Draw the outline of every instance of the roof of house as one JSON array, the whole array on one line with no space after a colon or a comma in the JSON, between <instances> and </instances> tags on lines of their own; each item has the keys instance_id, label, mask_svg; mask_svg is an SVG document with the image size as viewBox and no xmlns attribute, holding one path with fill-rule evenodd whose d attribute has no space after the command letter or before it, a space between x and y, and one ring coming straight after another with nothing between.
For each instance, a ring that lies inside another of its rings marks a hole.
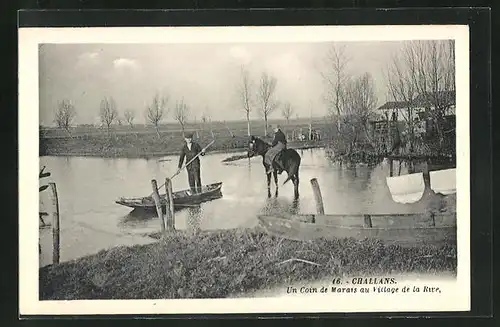
<instances>
[{"instance_id":1,"label":"roof of house","mask_svg":"<svg viewBox=\"0 0 500 327\"><path fill-rule=\"evenodd\" d=\"M387 102L378 108L376 109L379 110L389 110L405 108L406 106L406 102L402 101L391 101Z\"/></svg>"},{"instance_id":2,"label":"roof of house","mask_svg":"<svg viewBox=\"0 0 500 327\"><path fill-rule=\"evenodd\" d=\"M436 98L442 103L446 104L451 105L455 104L455 91L440 91L438 92L428 92L424 94L420 94L413 100L414 104L418 106L418 105L422 106L429 103L433 103ZM388 101L376 110L393 110L402 109L407 107L407 101Z\"/></svg>"}]
</instances>

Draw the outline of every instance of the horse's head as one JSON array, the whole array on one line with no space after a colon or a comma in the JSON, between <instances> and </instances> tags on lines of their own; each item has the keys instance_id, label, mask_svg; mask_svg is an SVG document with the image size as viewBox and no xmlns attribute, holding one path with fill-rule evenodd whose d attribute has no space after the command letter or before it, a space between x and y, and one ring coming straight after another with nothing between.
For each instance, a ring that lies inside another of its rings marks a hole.
<instances>
[{"instance_id":1,"label":"horse's head","mask_svg":"<svg viewBox=\"0 0 500 327\"><path fill-rule=\"evenodd\" d=\"M266 152L268 148L268 144L261 139L257 137L253 136L252 135L249 139L248 149L247 154L248 157L252 157L256 155L262 155Z\"/></svg>"}]
</instances>

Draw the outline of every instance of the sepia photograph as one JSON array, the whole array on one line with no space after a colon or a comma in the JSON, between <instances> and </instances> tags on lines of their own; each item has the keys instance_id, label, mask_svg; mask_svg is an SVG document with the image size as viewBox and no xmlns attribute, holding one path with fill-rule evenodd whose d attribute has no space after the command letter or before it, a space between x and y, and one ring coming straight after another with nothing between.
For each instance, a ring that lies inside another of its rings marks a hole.
<instances>
[{"instance_id":1,"label":"sepia photograph","mask_svg":"<svg viewBox=\"0 0 500 327\"><path fill-rule=\"evenodd\" d=\"M24 29L20 35L20 90L22 142L32 142L20 147L22 192L28 192L31 209L20 209L20 224L30 231L20 234L20 298L26 298L25 311L39 314L130 313L287 312L443 311L469 310L469 225L468 28L463 26L419 26L369 27L151 28ZM106 306L116 302L113 311L106 311ZM33 184L38 173L38 193ZM35 226L35 206L39 220Z\"/></svg>"}]
</instances>

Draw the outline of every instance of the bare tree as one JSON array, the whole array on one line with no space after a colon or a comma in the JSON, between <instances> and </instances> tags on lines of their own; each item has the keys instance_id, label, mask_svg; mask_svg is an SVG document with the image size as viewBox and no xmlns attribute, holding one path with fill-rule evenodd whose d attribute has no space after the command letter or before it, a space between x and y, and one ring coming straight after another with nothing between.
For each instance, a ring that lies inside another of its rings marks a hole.
<instances>
[{"instance_id":1,"label":"bare tree","mask_svg":"<svg viewBox=\"0 0 500 327\"><path fill-rule=\"evenodd\" d=\"M75 108L73 104L71 104L69 100L64 99L59 103L55 113L54 121L58 127L63 129L67 132L70 137L72 137L70 130L73 120L76 116L76 112Z\"/></svg>"},{"instance_id":2,"label":"bare tree","mask_svg":"<svg viewBox=\"0 0 500 327\"><path fill-rule=\"evenodd\" d=\"M277 83L277 79L275 77L271 76L264 71L261 76L259 88L258 92L258 96L260 107L260 112L264 119L265 123L265 136L267 136L268 126L268 119L269 115L273 113L279 104L274 98Z\"/></svg>"},{"instance_id":3,"label":"bare tree","mask_svg":"<svg viewBox=\"0 0 500 327\"><path fill-rule=\"evenodd\" d=\"M448 108L455 103L454 95L455 87L455 71L454 60L450 60L454 55L453 48L448 41L414 41L408 45L414 49L417 56L417 74L413 74L415 84L420 94L419 103L425 107L427 112L433 119L436 129L439 143L441 146L443 139L443 135L442 124L445 113ZM453 92L451 97L449 91Z\"/></svg>"},{"instance_id":4,"label":"bare tree","mask_svg":"<svg viewBox=\"0 0 500 327\"><path fill-rule=\"evenodd\" d=\"M182 133L184 137L185 125L189 116L189 108L182 97L181 101L177 102L175 106L174 119L180 123L181 127Z\"/></svg>"},{"instance_id":5,"label":"bare tree","mask_svg":"<svg viewBox=\"0 0 500 327\"><path fill-rule=\"evenodd\" d=\"M367 131L367 125L369 121L373 114L373 111L376 107L378 100L376 94L375 86L374 81L370 73L365 73L354 80L354 106L357 110L356 113L359 118L363 128Z\"/></svg>"},{"instance_id":6,"label":"bare tree","mask_svg":"<svg viewBox=\"0 0 500 327\"><path fill-rule=\"evenodd\" d=\"M135 112L130 110L126 110L124 113L124 117L126 121L132 129L133 125L133 122L135 118Z\"/></svg>"},{"instance_id":7,"label":"bare tree","mask_svg":"<svg viewBox=\"0 0 500 327\"><path fill-rule=\"evenodd\" d=\"M373 148L375 145L369 134L368 124L375 108L377 104L377 100L373 78L368 72L358 77L349 80L345 86L342 105L345 110L343 117L344 117L343 123L349 128L344 131L342 136L348 138L352 148L355 148L363 135L370 143Z\"/></svg>"},{"instance_id":8,"label":"bare tree","mask_svg":"<svg viewBox=\"0 0 500 327\"><path fill-rule=\"evenodd\" d=\"M159 125L162 120L164 115L168 113L168 109L167 105L168 101L168 97L164 96L161 96L157 93L156 93L150 105L148 105L145 111L145 117L147 122L154 126L157 134L157 137L160 138Z\"/></svg>"},{"instance_id":9,"label":"bare tree","mask_svg":"<svg viewBox=\"0 0 500 327\"><path fill-rule=\"evenodd\" d=\"M455 103L455 62L454 41L431 40L433 41L409 41L404 44L402 52L394 57L387 75L389 89L394 100L406 103L407 111L405 119L409 124L409 131L413 138L413 113L415 108L420 107L425 109L427 116L433 119L440 145L443 139L442 120L447 109Z\"/></svg>"},{"instance_id":10,"label":"bare tree","mask_svg":"<svg viewBox=\"0 0 500 327\"><path fill-rule=\"evenodd\" d=\"M101 101L100 106L100 110L99 114L101 123L106 126L108 135L110 134L110 128L113 122L117 119L118 115L118 113L114 99L111 97L104 97Z\"/></svg>"},{"instance_id":11,"label":"bare tree","mask_svg":"<svg viewBox=\"0 0 500 327\"><path fill-rule=\"evenodd\" d=\"M254 102L252 95L253 89L253 84L250 77L248 70L243 66L241 68L241 80L237 90L241 108L245 112L247 123L247 133L249 137L251 135L250 116Z\"/></svg>"},{"instance_id":12,"label":"bare tree","mask_svg":"<svg viewBox=\"0 0 500 327\"><path fill-rule=\"evenodd\" d=\"M400 112L408 127L408 139L410 151L413 151L415 140L415 133L414 118L417 105L416 100L418 93L416 85L413 82L412 74L416 73L416 62L412 56L405 58L394 56L390 65L387 71L387 80L389 96L393 101L397 102L402 109ZM388 116L386 119L389 125Z\"/></svg>"},{"instance_id":13,"label":"bare tree","mask_svg":"<svg viewBox=\"0 0 500 327\"><path fill-rule=\"evenodd\" d=\"M290 103L288 102L286 102L282 108L281 112L283 116L286 120L288 126L290 118L292 116L294 111Z\"/></svg>"},{"instance_id":14,"label":"bare tree","mask_svg":"<svg viewBox=\"0 0 500 327\"><path fill-rule=\"evenodd\" d=\"M345 95L345 87L349 79L349 75L347 69L350 60L345 53L346 47L344 46L337 46L333 45L328 51L324 61L325 67L320 73L323 79L326 89L326 97L329 104L328 107L330 116L336 117L337 127L340 132L340 118L342 115L344 110L343 105L345 102L343 98Z\"/></svg>"},{"instance_id":15,"label":"bare tree","mask_svg":"<svg viewBox=\"0 0 500 327\"><path fill-rule=\"evenodd\" d=\"M202 133L205 129L206 124L210 121L210 117L209 114L208 109L206 106L204 113L203 111L202 115L200 119L201 123L201 127Z\"/></svg>"}]
</instances>

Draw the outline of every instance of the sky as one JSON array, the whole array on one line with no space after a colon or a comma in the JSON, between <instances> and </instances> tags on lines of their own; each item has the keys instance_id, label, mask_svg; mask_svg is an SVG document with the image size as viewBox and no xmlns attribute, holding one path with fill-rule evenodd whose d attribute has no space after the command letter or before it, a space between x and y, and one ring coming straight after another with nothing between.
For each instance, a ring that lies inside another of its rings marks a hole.
<instances>
[{"instance_id":1,"label":"sky","mask_svg":"<svg viewBox=\"0 0 500 327\"><path fill-rule=\"evenodd\" d=\"M67 99L73 103L77 113L73 124L95 124L99 122L98 112L101 99L106 96L114 97L120 116L127 110L135 111L135 123L145 123L144 111L156 92L168 96L170 110L163 122L173 122L173 111L176 101L184 100L190 107L190 120L199 119L205 111L214 120L245 120L245 113L241 108L237 88L241 80L240 70L242 65L246 66L256 87L262 72L267 72L277 78L275 98L282 103L290 102L294 110L294 116L305 117L313 116L320 117L328 113L324 101L325 88L320 73L324 66L326 53L333 43L309 43L174 44L41 44L39 51L39 89L40 125L53 127L54 113L60 100ZM401 47L401 42L336 42L345 46L346 55L350 58L348 70L351 75L360 75L367 72L373 76L379 105L385 104L387 91L384 72L392 57ZM269 118L282 118L279 108ZM251 118L256 119L260 117L256 107L251 114Z\"/></svg>"}]
</instances>

